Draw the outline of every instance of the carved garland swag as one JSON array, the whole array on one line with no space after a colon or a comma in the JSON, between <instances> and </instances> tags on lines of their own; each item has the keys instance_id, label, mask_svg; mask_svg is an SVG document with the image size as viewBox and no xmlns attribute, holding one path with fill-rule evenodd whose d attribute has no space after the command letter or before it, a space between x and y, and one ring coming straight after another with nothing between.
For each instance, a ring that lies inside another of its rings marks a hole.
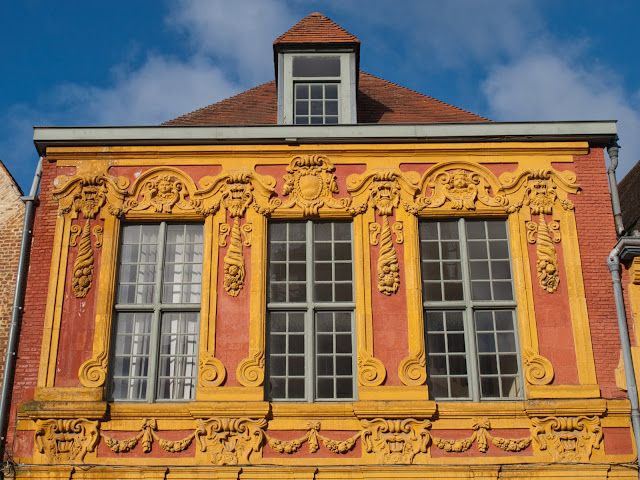
<instances>
[{"instance_id":1,"label":"carved garland swag","mask_svg":"<svg viewBox=\"0 0 640 480\"><path fill-rule=\"evenodd\" d=\"M330 453L339 455L352 451L359 439L364 452L374 455L377 464L414 464L418 453L428 453L431 446L450 453L461 453L470 449L475 443L479 452L486 455L490 444L505 452L517 452L527 449L533 441L539 451L547 451L555 462L589 462L593 449L600 449L603 435L599 417L578 416L574 417L535 417L531 419L531 433L528 437L511 439L492 435L490 421L486 418L472 420L472 433L467 437L456 439L443 439L434 434L430 420L376 418L369 420L361 420L361 430L345 440L332 439L320 433L321 421L308 421L305 436L291 440L281 440L267 433L267 421L262 418L239 418L217 417L195 420L196 430L183 439L177 440L162 439L158 434L157 421L145 418L138 433L129 438L117 439L101 431L99 422L85 419L55 420L36 420L35 449L53 463L82 463L87 453L95 452L101 437L110 450L119 454L129 453L140 444L144 454L151 453L155 441L164 452L177 453L187 450L195 438L198 451L208 454L211 463L217 465L239 465L257 463L254 454L260 454L265 444L279 454L291 454L297 452L306 443L311 454L318 452L320 441Z\"/></svg>"}]
</instances>

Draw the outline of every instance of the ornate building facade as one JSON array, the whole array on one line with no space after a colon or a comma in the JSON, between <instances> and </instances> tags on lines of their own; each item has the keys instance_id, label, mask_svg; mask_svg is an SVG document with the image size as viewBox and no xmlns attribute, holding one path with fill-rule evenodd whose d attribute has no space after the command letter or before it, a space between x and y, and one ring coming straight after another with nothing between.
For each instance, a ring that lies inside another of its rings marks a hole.
<instances>
[{"instance_id":1,"label":"ornate building facade","mask_svg":"<svg viewBox=\"0 0 640 480\"><path fill-rule=\"evenodd\" d=\"M326 18L313 13L274 42L277 80L157 127L35 129L36 146L45 159L32 249L39 262L29 275L6 451L13 460L4 471L18 478L298 479L467 478L637 478L629 401L614 379L620 348L606 258L616 240L603 149L616 139L615 122L494 123L358 71L359 41Z\"/></svg>"}]
</instances>

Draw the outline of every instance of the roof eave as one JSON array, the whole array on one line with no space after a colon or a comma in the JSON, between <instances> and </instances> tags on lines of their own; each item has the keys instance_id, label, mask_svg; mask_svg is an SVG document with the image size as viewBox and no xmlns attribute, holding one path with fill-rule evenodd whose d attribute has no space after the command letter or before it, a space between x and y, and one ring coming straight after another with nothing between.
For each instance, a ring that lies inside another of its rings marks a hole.
<instances>
[{"instance_id":1,"label":"roof eave","mask_svg":"<svg viewBox=\"0 0 640 480\"><path fill-rule=\"evenodd\" d=\"M605 146L617 138L616 120L595 121L541 122L483 122L415 124L363 124L320 126L271 125L249 126L142 126L96 127L34 127L34 143L39 155L44 155L47 147L55 146L200 145L226 144L349 143L429 143L555 141L586 141L595 146Z\"/></svg>"}]
</instances>

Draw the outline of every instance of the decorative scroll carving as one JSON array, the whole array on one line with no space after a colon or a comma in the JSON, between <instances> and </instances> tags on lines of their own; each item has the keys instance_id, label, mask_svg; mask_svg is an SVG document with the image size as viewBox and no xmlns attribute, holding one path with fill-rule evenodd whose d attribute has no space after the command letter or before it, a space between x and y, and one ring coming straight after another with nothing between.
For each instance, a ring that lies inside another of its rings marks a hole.
<instances>
[{"instance_id":1,"label":"decorative scroll carving","mask_svg":"<svg viewBox=\"0 0 640 480\"><path fill-rule=\"evenodd\" d=\"M77 218L80 212L85 219L94 219L105 205L109 206L106 211L111 215L118 216L122 215L124 199L127 193L126 189L129 185L129 180L124 177L111 177L104 174L86 174L73 177L61 176L55 178L53 196L59 201L59 215L70 215L71 220Z\"/></svg>"},{"instance_id":2,"label":"decorative scroll carving","mask_svg":"<svg viewBox=\"0 0 640 480\"><path fill-rule=\"evenodd\" d=\"M377 418L373 420L362 420L363 429L361 433L363 446L368 453L374 452L379 464L411 464L416 454L427 452L431 437L429 431L431 424L429 420L419 421L414 419L392 420Z\"/></svg>"},{"instance_id":3,"label":"decorative scroll carving","mask_svg":"<svg viewBox=\"0 0 640 480\"><path fill-rule=\"evenodd\" d=\"M107 360L107 354L106 350L104 350L81 365L79 372L79 378L82 384L87 387L99 387L103 386L106 380L106 374L108 361Z\"/></svg>"},{"instance_id":4,"label":"decorative scroll carving","mask_svg":"<svg viewBox=\"0 0 640 480\"><path fill-rule=\"evenodd\" d=\"M424 348L422 343L420 348L402 361L398 369L399 376L405 385L423 385L426 381L427 377L426 372L426 357Z\"/></svg>"},{"instance_id":5,"label":"decorative scroll carving","mask_svg":"<svg viewBox=\"0 0 640 480\"><path fill-rule=\"evenodd\" d=\"M263 384L264 380L265 357L264 350L260 349L252 353L251 356L241 361L237 368L236 376L241 384L248 387L253 386L259 386Z\"/></svg>"},{"instance_id":6,"label":"decorative scroll carving","mask_svg":"<svg viewBox=\"0 0 640 480\"><path fill-rule=\"evenodd\" d=\"M82 235L80 239L78 254L75 260L73 268L72 288L76 298L85 298L92 286L94 269L94 256L91 244L90 221L91 220L87 219L84 226Z\"/></svg>"},{"instance_id":7,"label":"decorative scroll carving","mask_svg":"<svg viewBox=\"0 0 640 480\"><path fill-rule=\"evenodd\" d=\"M95 225L92 230L93 235L96 237L95 246L96 248L100 248L102 245L102 240L103 230L102 226L98 225Z\"/></svg>"},{"instance_id":8,"label":"decorative scroll carving","mask_svg":"<svg viewBox=\"0 0 640 480\"><path fill-rule=\"evenodd\" d=\"M265 433L269 446L279 453L285 453L290 454L298 451L305 442L308 442L309 453L315 453L319 447L319 441L321 441L325 447L333 453L342 454L352 450L361 434L361 431L350 438L342 441L332 440L320 434L319 431L321 426L320 422L311 421L307 423L307 433L301 438L290 440L279 440L269 436Z\"/></svg>"},{"instance_id":9,"label":"decorative scroll carving","mask_svg":"<svg viewBox=\"0 0 640 480\"><path fill-rule=\"evenodd\" d=\"M332 195L338 193L338 188L334 174L335 168L327 157L320 155L304 155L294 157L286 169L288 173L284 175L285 184L281 195L289 196L288 200L281 205L282 209L297 206L303 210L303 216L312 216L317 215L320 208L324 206L337 209L346 209L350 204L350 198L335 199Z\"/></svg>"},{"instance_id":10,"label":"decorative scroll carving","mask_svg":"<svg viewBox=\"0 0 640 480\"><path fill-rule=\"evenodd\" d=\"M532 418L532 437L540 449L548 451L555 462L577 462L584 463L589 461L593 449L599 449L603 435L599 417L579 416L575 417L558 417Z\"/></svg>"},{"instance_id":11,"label":"decorative scroll carving","mask_svg":"<svg viewBox=\"0 0 640 480\"><path fill-rule=\"evenodd\" d=\"M81 418L79 419L60 419L36 420L35 443L38 452L45 454L50 463L82 463L87 452L93 452L99 440L98 431L98 422Z\"/></svg>"},{"instance_id":12,"label":"decorative scroll carving","mask_svg":"<svg viewBox=\"0 0 640 480\"><path fill-rule=\"evenodd\" d=\"M251 453L262 451L262 444L264 437L264 430L267 424L266 420L245 418L234 419L220 417L207 420L196 419L197 428L195 434L201 452L209 452L212 463L219 465L234 465L249 464Z\"/></svg>"},{"instance_id":13,"label":"decorative scroll carving","mask_svg":"<svg viewBox=\"0 0 640 480\"><path fill-rule=\"evenodd\" d=\"M491 196L491 191L496 192L495 188L490 180L493 176L489 171L481 167L457 163L439 165L425 174L422 181L423 191L425 183L431 190L431 196L418 198L418 203L424 208L439 208L449 201L449 208L456 210L465 210L472 211L476 210L478 202L488 207L504 208L507 204L507 199L500 195Z\"/></svg>"},{"instance_id":14,"label":"decorative scroll carving","mask_svg":"<svg viewBox=\"0 0 640 480\"><path fill-rule=\"evenodd\" d=\"M523 349L524 363L524 375L527 382L532 385L547 385L551 383L554 377L554 370L550 361L537 353L530 348L526 347Z\"/></svg>"},{"instance_id":15,"label":"decorative scroll carving","mask_svg":"<svg viewBox=\"0 0 640 480\"><path fill-rule=\"evenodd\" d=\"M220 386L225 379L226 375L226 371L222 362L209 353L201 357L199 363L198 375L200 384L208 386Z\"/></svg>"},{"instance_id":16,"label":"decorative scroll carving","mask_svg":"<svg viewBox=\"0 0 640 480\"><path fill-rule=\"evenodd\" d=\"M404 241L403 229L403 225L402 222L395 222L392 227L392 229L396 237L396 242L401 245Z\"/></svg>"},{"instance_id":17,"label":"decorative scroll carving","mask_svg":"<svg viewBox=\"0 0 640 480\"><path fill-rule=\"evenodd\" d=\"M367 386L380 386L385 379L386 375L386 370L381 361L368 354L359 354L357 359L358 367L358 381L360 385Z\"/></svg>"},{"instance_id":18,"label":"decorative scroll carving","mask_svg":"<svg viewBox=\"0 0 640 480\"><path fill-rule=\"evenodd\" d=\"M132 450L142 439L142 449L144 453L149 453L152 449L153 442L155 439L163 450L170 453L175 453L187 450L196 434L195 432L184 439L175 441L167 440L158 437L156 433L157 427L156 420L147 420L144 421L139 433L133 437L122 440L116 440L102 433L100 434L104 439L107 446L115 453L126 453Z\"/></svg>"},{"instance_id":19,"label":"decorative scroll carving","mask_svg":"<svg viewBox=\"0 0 640 480\"><path fill-rule=\"evenodd\" d=\"M82 232L82 228L78 225L72 225L70 228L70 241L69 245L72 247L76 247L77 245L77 240L78 236L80 236Z\"/></svg>"},{"instance_id":20,"label":"decorative scroll carving","mask_svg":"<svg viewBox=\"0 0 640 480\"><path fill-rule=\"evenodd\" d=\"M556 291L560 282L557 252L554 243L559 243L561 239L558 220L547 222L544 215L555 215L554 208L557 203L565 210L573 210L574 206L571 201L566 198L567 193L578 193L579 185L573 183L576 176L570 172L564 172L560 173L553 170L540 169L542 170L526 170L514 175L506 173L501 176L502 190L513 199L508 210L510 213L519 211L524 207L528 207L530 218L537 214L539 218L537 226L533 221L526 220L527 240L532 244L537 243L536 248L537 259L536 268L540 286L549 293ZM516 193L522 191L521 198L516 200Z\"/></svg>"}]
</instances>

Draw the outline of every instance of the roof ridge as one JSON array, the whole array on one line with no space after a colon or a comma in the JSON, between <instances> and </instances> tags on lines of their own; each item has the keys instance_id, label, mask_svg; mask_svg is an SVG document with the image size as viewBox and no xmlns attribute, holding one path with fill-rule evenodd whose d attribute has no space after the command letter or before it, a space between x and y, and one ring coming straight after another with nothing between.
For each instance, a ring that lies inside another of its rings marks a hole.
<instances>
[{"instance_id":1,"label":"roof ridge","mask_svg":"<svg viewBox=\"0 0 640 480\"><path fill-rule=\"evenodd\" d=\"M227 97L223 99L204 106L197 109L174 118L161 123L160 125L167 125L179 120L184 117L191 116L197 113L214 106L223 103L231 101L235 98L264 87L270 84L275 83L275 79L264 83L240 92L230 97Z\"/></svg>"},{"instance_id":2,"label":"roof ridge","mask_svg":"<svg viewBox=\"0 0 640 480\"><path fill-rule=\"evenodd\" d=\"M325 15L317 11L306 16L281 35L273 42L274 46L283 43L356 43L360 43L359 39Z\"/></svg>"},{"instance_id":3,"label":"roof ridge","mask_svg":"<svg viewBox=\"0 0 640 480\"><path fill-rule=\"evenodd\" d=\"M394 86L411 92L434 101L442 105L454 108L457 110L482 118L488 121L492 121L492 120L456 106L440 100L407 87L398 84L361 70L359 72L360 75L366 75Z\"/></svg>"}]
</instances>

